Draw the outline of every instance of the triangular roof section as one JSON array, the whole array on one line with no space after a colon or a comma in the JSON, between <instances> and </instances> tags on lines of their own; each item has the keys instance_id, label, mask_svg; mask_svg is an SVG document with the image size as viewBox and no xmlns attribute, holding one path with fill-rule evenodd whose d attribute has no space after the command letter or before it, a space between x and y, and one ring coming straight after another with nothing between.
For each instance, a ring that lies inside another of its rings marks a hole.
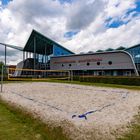
<instances>
[{"instance_id":1,"label":"triangular roof section","mask_svg":"<svg viewBox=\"0 0 140 140\"><path fill-rule=\"evenodd\" d=\"M46 55L50 55L52 53L53 49L53 44L57 45L58 47L62 48L67 51L73 54L74 54L74 53L61 45L47 37L40 33L35 30L32 30L31 34L24 48L24 51L30 52L34 53L34 37L36 41L35 43L36 45L35 44L36 48L36 53L39 54L45 55L45 48L46 50Z\"/></svg>"}]
</instances>

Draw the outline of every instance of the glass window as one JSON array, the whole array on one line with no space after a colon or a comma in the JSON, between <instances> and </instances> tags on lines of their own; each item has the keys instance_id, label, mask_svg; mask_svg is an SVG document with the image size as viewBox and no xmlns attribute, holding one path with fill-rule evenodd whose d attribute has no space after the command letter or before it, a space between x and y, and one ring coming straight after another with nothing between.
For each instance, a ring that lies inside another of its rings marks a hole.
<instances>
[{"instance_id":1,"label":"glass window","mask_svg":"<svg viewBox=\"0 0 140 140\"><path fill-rule=\"evenodd\" d=\"M139 54L134 57L136 58L140 58L140 54Z\"/></svg>"},{"instance_id":2,"label":"glass window","mask_svg":"<svg viewBox=\"0 0 140 140\"><path fill-rule=\"evenodd\" d=\"M100 65L100 62L97 62L97 65Z\"/></svg>"},{"instance_id":3,"label":"glass window","mask_svg":"<svg viewBox=\"0 0 140 140\"><path fill-rule=\"evenodd\" d=\"M91 63L87 62L87 66L91 65L89 64Z\"/></svg>"},{"instance_id":4,"label":"glass window","mask_svg":"<svg viewBox=\"0 0 140 140\"><path fill-rule=\"evenodd\" d=\"M112 61L109 61L108 64L111 65L112 65Z\"/></svg>"}]
</instances>

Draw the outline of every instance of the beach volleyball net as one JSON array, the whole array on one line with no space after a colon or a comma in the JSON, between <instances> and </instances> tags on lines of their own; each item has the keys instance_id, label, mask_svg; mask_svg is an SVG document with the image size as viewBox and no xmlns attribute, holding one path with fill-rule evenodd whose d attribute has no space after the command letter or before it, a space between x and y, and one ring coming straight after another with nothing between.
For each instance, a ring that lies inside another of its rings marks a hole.
<instances>
[{"instance_id":1,"label":"beach volleyball net","mask_svg":"<svg viewBox=\"0 0 140 140\"><path fill-rule=\"evenodd\" d=\"M8 80L48 80L52 79L59 80L70 80L71 77L70 72L71 71L59 70L42 70L26 69L12 68L8 68Z\"/></svg>"}]
</instances>

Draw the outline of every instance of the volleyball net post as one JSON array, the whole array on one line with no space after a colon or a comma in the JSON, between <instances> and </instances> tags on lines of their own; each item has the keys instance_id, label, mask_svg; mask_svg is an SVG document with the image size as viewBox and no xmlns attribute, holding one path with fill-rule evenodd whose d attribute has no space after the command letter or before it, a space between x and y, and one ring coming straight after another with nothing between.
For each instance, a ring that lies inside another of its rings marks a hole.
<instances>
[{"instance_id":1,"label":"volleyball net post","mask_svg":"<svg viewBox=\"0 0 140 140\"><path fill-rule=\"evenodd\" d=\"M4 71L4 66L2 64L1 71L1 92L3 92L3 79L4 75L3 77Z\"/></svg>"}]
</instances>

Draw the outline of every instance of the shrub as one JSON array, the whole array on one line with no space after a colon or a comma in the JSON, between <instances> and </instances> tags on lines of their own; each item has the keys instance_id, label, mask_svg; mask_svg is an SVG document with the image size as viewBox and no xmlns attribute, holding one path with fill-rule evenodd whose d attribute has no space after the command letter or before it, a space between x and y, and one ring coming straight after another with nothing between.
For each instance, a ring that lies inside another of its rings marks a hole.
<instances>
[{"instance_id":1,"label":"shrub","mask_svg":"<svg viewBox=\"0 0 140 140\"><path fill-rule=\"evenodd\" d=\"M85 77L81 76L79 76L74 77L74 79L75 81L86 82L101 83L112 84L127 85L140 86L140 77L107 77L103 76L105 77L101 76L96 77L94 76L83 76Z\"/></svg>"}]
</instances>

